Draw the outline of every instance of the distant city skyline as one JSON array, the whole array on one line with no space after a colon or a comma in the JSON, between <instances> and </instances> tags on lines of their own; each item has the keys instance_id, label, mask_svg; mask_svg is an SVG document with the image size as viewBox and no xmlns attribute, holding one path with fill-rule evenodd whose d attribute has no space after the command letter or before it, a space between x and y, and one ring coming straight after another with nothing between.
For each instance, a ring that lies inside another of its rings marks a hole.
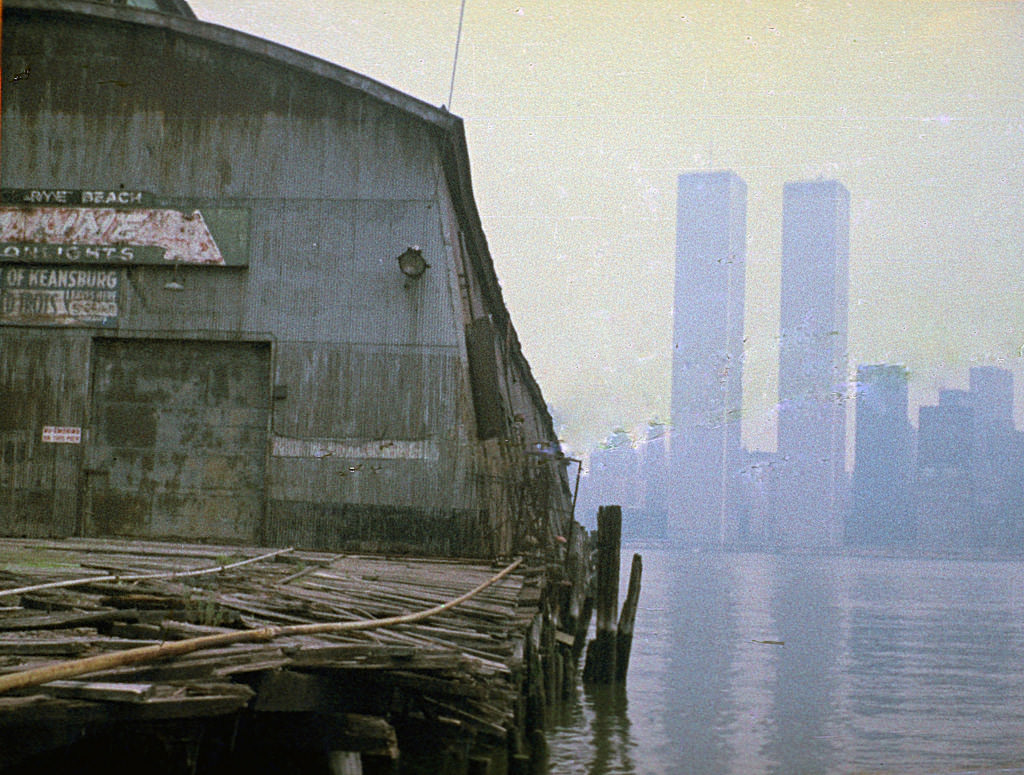
<instances>
[{"instance_id":1,"label":"distant city skyline","mask_svg":"<svg viewBox=\"0 0 1024 775\"><path fill-rule=\"evenodd\" d=\"M678 183L672 410L673 427L650 423L639 445L621 428L592 453L584 485L583 511L611 502L623 505L628 535L637 538L666 538L677 544L707 547L832 548L902 548L933 552L1024 551L1024 434L1015 430L1013 373L991 365L969 368L969 389L941 389L937 404L918 407L919 431L910 424L908 370L901 364L857 364L855 380L848 384L849 191L837 180L796 181L785 184L783 223L783 273L780 291L779 435L776 452L751 451L740 444L743 283L732 274L743 270L748 187L734 172L726 171L681 173ZM855 403L853 475L847 476L847 400Z\"/></svg>"},{"instance_id":2,"label":"distant city skyline","mask_svg":"<svg viewBox=\"0 0 1024 775\"><path fill-rule=\"evenodd\" d=\"M851 492L834 515L835 536L820 528L827 522L794 523L793 485L788 456L778 452L744 451L739 472L737 505L724 515L720 541L686 529L687 515L667 505L661 495L670 491L672 478L665 476L664 426L651 426L644 442L634 443L622 432L611 436L607 445L593 451L591 466L585 472L576 516L591 527L598 505L617 503L623 506L623 534L630 539L667 539L676 544L731 549L824 548L858 550L888 549L939 555L968 553L989 556L1024 554L1024 433L1012 422L1014 382L1012 372L996 367L971 367L967 373L970 389L942 389L936 403L917 408L919 430L910 424L906 368L897 364L858 364L855 391L857 423Z\"/></svg>"}]
</instances>

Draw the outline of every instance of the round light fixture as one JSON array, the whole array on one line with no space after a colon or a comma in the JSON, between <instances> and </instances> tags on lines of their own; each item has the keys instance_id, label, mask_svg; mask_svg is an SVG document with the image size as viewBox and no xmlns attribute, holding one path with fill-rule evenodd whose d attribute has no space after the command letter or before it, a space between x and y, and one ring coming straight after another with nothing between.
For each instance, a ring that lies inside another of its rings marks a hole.
<instances>
[{"instance_id":1,"label":"round light fixture","mask_svg":"<svg viewBox=\"0 0 1024 775\"><path fill-rule=\"evenodd\" d=\"M430 266L423 257L421 249L417 246L410 246L401 254L397 258L401 272L409 278L417 278L423 275L426 269Z\"/></svg>"}]
</instances>

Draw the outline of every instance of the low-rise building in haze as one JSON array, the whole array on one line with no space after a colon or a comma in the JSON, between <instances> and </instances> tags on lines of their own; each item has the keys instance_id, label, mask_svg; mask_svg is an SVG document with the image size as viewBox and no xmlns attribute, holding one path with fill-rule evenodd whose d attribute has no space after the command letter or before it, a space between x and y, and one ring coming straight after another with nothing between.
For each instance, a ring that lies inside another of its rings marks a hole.
<instances>
[{"instance_id":1,"label":"low-rise building in haze","mask_svg":"<svg viewBox=\"0 0 1024 775\"><path fill-rule=\"evenodd\" d=\"M972 544L969 528L974 504L973 460L974 414L966 391L940 391L939 405L919 407L916 503L916 543L919 548L935 551L963 551Z\"/></svg>"},{"instance_id":2,"label":"low-rise building in haze","mask_svg":"<svg viewBox=\"0 0 1024 775\"><path fill-rule=\"evenodd\" d=\"M858 366L855 393L855 464L853 478L852 508L845 522L844 543L856 546L887 546L908 544L914 537L912 494L914 456L913 429L908 419L908 372L902 365L881 365Z\"/></svg>"}]
</instances>

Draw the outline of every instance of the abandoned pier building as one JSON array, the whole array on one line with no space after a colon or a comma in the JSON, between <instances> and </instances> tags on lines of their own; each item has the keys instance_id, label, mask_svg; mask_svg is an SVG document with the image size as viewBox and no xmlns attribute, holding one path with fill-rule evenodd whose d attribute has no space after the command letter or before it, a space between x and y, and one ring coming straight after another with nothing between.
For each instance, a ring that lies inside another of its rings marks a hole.
<instances>
[{"instance_id":1,"label":"abandoned pier building","mask_svg":"<svg viewBox=\"0 0 1024 775\"><path fill-rule=\"evenodd\" d=\"M106 3L69 0L7 0L3 2L0 251L0 535L11 537L118 537L293 546L317 550L489 558L552 545L571 528L572 493L545 402L525 360L504 303L473 196L463 123L458 117L341 67L243 33L202 22L179 0Z\"/></svg>"}]
</instances>

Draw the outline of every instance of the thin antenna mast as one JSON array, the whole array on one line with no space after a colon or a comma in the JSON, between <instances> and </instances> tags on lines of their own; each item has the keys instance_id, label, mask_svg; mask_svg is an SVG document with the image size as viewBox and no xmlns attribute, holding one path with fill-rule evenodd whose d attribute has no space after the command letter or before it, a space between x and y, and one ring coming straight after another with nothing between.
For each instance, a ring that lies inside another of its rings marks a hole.
<instances>
[{"instance_id":1,"label":"thin antenna mast","mask_svg":"<svg viewBox=\"0 0 1024 775\"><path fill-rule=\"evenodd\" d=\"M458 27L455 51L451 78L449 95L447 105L449 111L451 111L454 88L455 77L461 37L466 0L462 0L460 10L459 23Z\"/></svg>"},{"instance_id":2,"label":"thin antenna mast","mask_svg":"<svg viewBox=\"0 0 1024 775\"><path fill-rule=\"evenodd\" d=\"M3 5L3 1L0 0L0 53L2 53L2 27ZM2 65L0 65L0 107L2 107L2 88L3 76ZM0 120L0 133L2 133L2 120ZM0 110L0 115L2 115L2 110Z\"/></svg>"}]
</instances>

